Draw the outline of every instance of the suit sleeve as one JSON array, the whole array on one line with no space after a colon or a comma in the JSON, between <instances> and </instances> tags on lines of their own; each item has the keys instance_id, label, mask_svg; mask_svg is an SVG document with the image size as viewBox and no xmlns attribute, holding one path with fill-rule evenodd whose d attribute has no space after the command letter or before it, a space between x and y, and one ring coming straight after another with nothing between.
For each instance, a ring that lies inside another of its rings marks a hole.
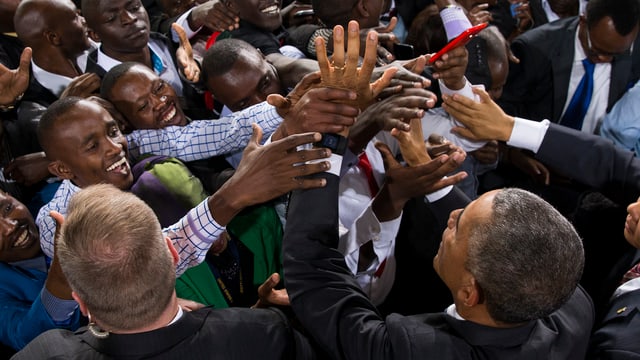
<instances>
[{"instance_id":1,"label":"suit sleeve","mask_svg":"<svg viewBox=\"0 0 640 360\"><path fill-rule=\"evenodd\" d=\"M577 181L592 187L596 188L616 202L626 205L637 200L640 193L640 160L631 152L615 146L611 141L598 136L584 133L558 125L550 124L536 157L544 163L556 168Z\"/></svg>"}]
</instances>

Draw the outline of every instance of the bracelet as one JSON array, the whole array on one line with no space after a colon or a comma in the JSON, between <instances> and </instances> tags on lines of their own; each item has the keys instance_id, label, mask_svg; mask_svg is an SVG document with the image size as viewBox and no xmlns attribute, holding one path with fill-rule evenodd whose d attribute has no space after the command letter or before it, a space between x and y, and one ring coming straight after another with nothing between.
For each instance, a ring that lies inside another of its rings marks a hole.
<instances>
[{"instance_id":1,"label":"bracelet","mask_svg":"<svg viewBox=\"0 0 640 360\"><path fill-rule=\"evenodd\" d=\"M12 110L15 108L15 104L21 100L23 98L24 94L25 93L21 93L14 99L13 104L9 105L0 105L0 111L3 112L7 112Z\"/></svg>"}]
</instances>

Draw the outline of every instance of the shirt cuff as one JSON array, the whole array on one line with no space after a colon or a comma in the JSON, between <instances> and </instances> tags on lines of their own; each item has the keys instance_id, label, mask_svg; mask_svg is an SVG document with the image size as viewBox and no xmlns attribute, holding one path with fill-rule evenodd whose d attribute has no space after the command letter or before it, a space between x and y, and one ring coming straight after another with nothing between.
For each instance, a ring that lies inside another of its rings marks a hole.
<instances>
[{"instance_id":1,"label":"shirt cuff","mask_svg":"<svg viewBox=\"0 0 640 360\"><path fill-rule=\"evenodd\" d=\"M222 226L216 222L211 213L208 202L208 197L197 206L191 210L186 216L191 232L201 241L207 244L211 244L219 238L221 232L225 230L225 226Z\"/></svg>"},{"instance_id":2,"label":"shirt cuff","mask_svg":"<svg viewBox=\"0 0 640 360\"><path fill-rule=\"evenodd\" d=\"M41 292L41 301L45 309L56 325L67 325L78 307L76 300L70 300L60 299L51 294L44 286Z\"/></svg>"},{"instance_id":3,"label":"shirt cuff","mask_svg":"<svg viewBox=\"0 0 640 360\"><path fill-rule=\"evenodd\" d=\"M191 39L194 36L203 28L201 27L197 28L199 29L193 30L191 29L188 22L188 16L192 13L193 8L182 14L175 22L183 28L186 34L187 38ZM171 33L173 42L177 43L181 42L176 32L171 28Z\"/></svg>"},{"instance_id":4,"label":"shirt cuff","mask_svg":"<svg viewBox=\"0 0 640 360\"><path fill-rule=\"evenodd\" d=\"M440 86L440 90L443 95L451 96L454 94L458 94L466 97L475 101L479 101L477 97L473 92L473 87L469 81L465 78L465 84L463 88L456 90L449 89L442 80L438 80Z\"/></svg>"},{"instance_id":5,"label":"shirt cuff","mask_svg":"<svg viewBox=\"0 0 640 360\"><path fill-rule=\"evenodd\" d=\"M425 195L425 200L429 202L429 203L433 203L445 197L453 189L453 185L449 185L449 186L431 193Z\"/></svg>"},{"instance_id":6,"label":"shirt cuff","mask_svg":"<svg viewBox=\"0 0 640 360\"><path fill-rule=\"evenodd\" d=\"M507 143L507 145L531 151L537 153L545 136L550 123L549 120L543 120L542 122L538 122L516 117L515 118L514 126L510 137Z\"/></svg>"}]
</instances>

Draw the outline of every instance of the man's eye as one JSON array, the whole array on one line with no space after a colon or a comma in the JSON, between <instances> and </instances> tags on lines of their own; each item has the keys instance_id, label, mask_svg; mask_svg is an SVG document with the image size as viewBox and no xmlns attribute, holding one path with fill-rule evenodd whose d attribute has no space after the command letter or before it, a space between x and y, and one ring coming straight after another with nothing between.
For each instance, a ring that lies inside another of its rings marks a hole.
<instances>
[{"instance_id":1,"label":"man's eye","mask_svg":"<svg viewBox=\"0 0 640 360\"><path fill-rule=\"evenodd\" d=\"M139 108L138 111L140 112L146 110L148 106L148 102L143 103Z\"/></svg>"}]
</instances>

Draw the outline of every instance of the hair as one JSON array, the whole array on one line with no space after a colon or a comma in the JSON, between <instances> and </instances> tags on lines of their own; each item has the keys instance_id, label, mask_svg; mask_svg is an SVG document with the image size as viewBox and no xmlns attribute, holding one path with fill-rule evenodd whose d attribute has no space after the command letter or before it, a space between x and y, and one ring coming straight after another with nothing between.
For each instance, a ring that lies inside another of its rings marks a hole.
<instances>
[{"instance_id":1,"label":"hair","mask_svg":"<svg viewBox=\"0 0 640 360\"><path fill-rule=\"evenodd\" d=\"M89 28L93 28L93 18L97 10L99 4L101 0L80 0L81 4L80 8L83 16L85 19Z\"/></svg>"},{"instance_id":2,"label":"hair","mask_svg":"<svg viewBox=\"0 0 640 360\"><path fill-rule=\"evenodd\" d=\"M494 61L503 62L508 66L507 43L503 36L495 26L490 26L483 30L467 44L468 56L468 63L465 75L472 84L482 84L489 90L492 86L492 77L490 65L489 63Z\"/></svg>"},{"instance_id":3,"label":"hair","mask_svg":"<svg viewBox=\"0 0 640 360\"><path fill-rule=\"evenodd\" d=\"M447 38L443 23L436 5L432 4L425 7L414 19L408 31L406 39L406 43L413 45L416 53L421 54L433 53L443 48L447 43Z\"/></svg>"},{"instance_id":4,"label":"hair","mask_svg":"<svg viewBox=\"0 0 640 360\"><path fill-rule=\"evenodd\" d=\"M358 2L360 0L341 0L337 1L327 0L312 0L312 6L314 13L327 27L332 28L337 25L341 25L346 27L351 18L351 11Z\"/></svg>"},{"instance_id":5,"label":"hair","mask_svg":"<svg viewBox=\"0 0 640 360\"><path fill-rule=\"evenodd\" d=\"M56 140L56 135L54 129L59 120L66 118L65 115L72 111L76 108L76 104L84 99L80 97L70 96L54 101L43 114L37 126L37 137L39 142L47 156L51 160L56 160L52 157L53 153L52 150Z\"/></svg>"},{"instance_id":6,"label":"hair","mask_svg":"<svg viewBox=\"0 0 640 360\"><path fill-rule=\"evenodd\" d=\"M82 300L93 317L99 320L99 325L107 330L133 330L152 323L167 307L174 292L175 280L175 267L156 216L150 207L133 194L121 191L112 185L102 184L87 187L74 195L69 204L67 216L61 231L57 251L62 269L71 287Z\"/></svg>"},{"instance_id":7,"label":"hair","mask_svg":"<svg viewBox=\"0 0 640 360\"><path fill-rule=\"evenodd\" d=\"M580 279L584 265L584 254L581 240L572 225L554 208L548 203L534 194L521 189L509 188L500 191L495 195L492 206L492 214L490 220L475 227L469 238L467 269L475 278L483 292L487 309L490 315L495 321L511 324L519 323L543 317L554 311L564 304L574 292Z\"/></svg>"},{"instance_id":8,"label":"hair","mask_svg":"<svg viewBox=\"0 0 640 360\"><path fill-rule=\"evenodd\" d=\"M217 40L204 54L202 65L202 75L205 83L212 77L216 77L226 73L231 70L238 58L242 57L244 51L259 53L259 50L244 40L233 38Z\"/></svg>"},{"instance_id":9,"label":"hair","mask_svg":"<svg viewBox=\"0 0 640 360\"><path fill-rule=\"evenodd\" d=\"M586 13L588 29L591 29L601 20L605 17L611 17L615 28L618 33L623 36L627 35L631 32L638 26L640 19L640 2L637 0L590 0L587 4Z\"/></svg>"},{"instance_id":10,"label":"hair","mask_svg":"<svg viewBox=\"0 0 640 360\"><path fill-rule=\"evenodd\" d=\"M146 66L140 63L131 61L129 62L124 62L117 65L110 69L104 76L101 82L100 91L100 96L105 99L111 101L112 99L112 95L111 91L119 79L123 76L128 73L131 68L137 65Z\"/></svg>"}]
</instances>

